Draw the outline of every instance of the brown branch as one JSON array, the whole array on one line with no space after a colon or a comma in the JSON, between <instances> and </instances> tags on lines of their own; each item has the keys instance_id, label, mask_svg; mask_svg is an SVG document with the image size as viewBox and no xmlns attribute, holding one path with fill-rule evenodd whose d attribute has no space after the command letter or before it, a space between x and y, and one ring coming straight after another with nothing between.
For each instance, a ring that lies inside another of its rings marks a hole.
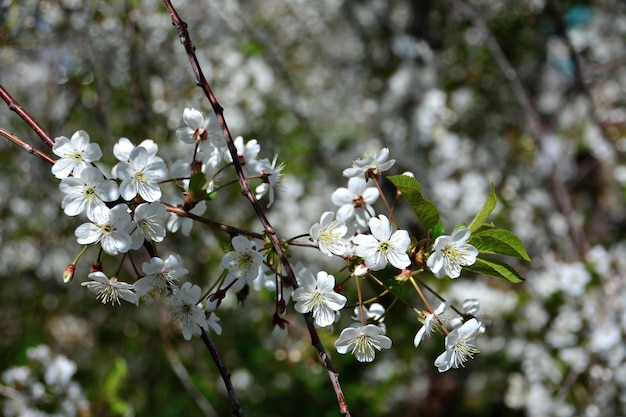
<instances>
[{"instance_id":1,"label":"brown branch","mask_svg":"<svg viewBox=\"0 0 626 417\"><path fill-rule=\"evenodd\" d=\"M529 132L538 148L543 150L545 137L540 117L524 87L516 70L505 55L500 46L495 36L488 27L483 17L464 1L460 0L452 0L453 6L472 22L477 29L482 33L486 40L487 45L502 73L508 81L523 112ZM549 182L552 188L551 195L558 209L563 215L568 225L570 239L576 248L578 256L582 258L588 249L589 245L582 229L577 222L570 193L564 181L556 170L553 170L549 177Z\"/></svg>"},{"instance_id":2,"label":"brown branch","mask_svg":"<svg viewBox=\"0 0 626 417\"><path fill-rule=\"evenodd\" d=\"M36 156L52 165L55 165L55 160L51 157L45 154L19 138L10 132L0 127L0 135L6 138L19 146L28 153Z\"/></svg>"},{"instance_id":3,"label":"brown branch","mask_svg":"<svg viewBox=\"0 0 626 417\"><path fill-rule=\"evenodd\" d=\"M238 228L234 226L226 225L205 217L199 216L184 210L183 208L177 207L167 204L165 204L168 212L176 214L183 217L186 217L199 222L219 229L233 236L238 235L243 235L254 238L258 239L263 240L264 236L261 234L252 232L244 229Z\"/></svg>"},{"instance_id":4,"label":"brown branch","mask_svg":"<svg viewBox=\"0 0 626 417\"><path fill-rule=\"evenodd\" d=\"M243 417L244 413L238 399L230 378L230 374L226 368L213 341L209 337L205 330L201 327L201 337L210 354L219 370L220 374L228 392L233 410L233 415Z\"/></svg>"},{"instance_id":5,"label":"brown branch","mask_svg":"<svg viewBox=\"0 0 626 417\"><path fill-rule=\"evenodd\" d=\"M5 102L8 106L11 111L13 111L21 117L37 134L43 141L46 144L51 147L54 147L54 142L49 135L37 121L25 110L19 104L8 92L1 84L0 87L0 96Z\"/></svg>"},{"instance_id":6,"label":"brown branch","mask_svg":"<svg viewBox=\"0 0 626 417\"><path fill-rule=\"evenodd\" d=\"M217 100L202 70L195 53L195 47L187 30L188 24L181 19L170 0L162 0L170 14L172 22L177 29L180 41L185 48L195 77L196 83L204 92L210 103L221 127L234 165L243 195L248 199L261 223L276 252L280 258L290 284L294 289L298 287L295 275L273 227L271 225L256 198L252 192L247 181L238 157L235 145L223 114L224 110ZM338 380L338 375L334 370L331 362L320 339L313 322L312 315L309 313L304 316L311 339L312 345L316 348L321 359L329 373L338 401L341 413L346 416L350 415L341 387Z\"/></svg>"}]
</instances>

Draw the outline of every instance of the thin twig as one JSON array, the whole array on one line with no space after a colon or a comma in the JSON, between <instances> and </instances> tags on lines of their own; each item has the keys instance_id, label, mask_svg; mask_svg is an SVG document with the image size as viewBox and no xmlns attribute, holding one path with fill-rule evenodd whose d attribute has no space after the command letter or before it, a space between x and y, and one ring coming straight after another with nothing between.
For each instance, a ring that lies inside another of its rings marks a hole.
<instances>
[{"instance_id":1,"label":"thin twig","mask_svg":"<svg viewBox=\"0 0 626 417\"><path fill-rule=\"evenodd\" d=\"M187 211L180 207L173 206L169 204L165 204L168 212L176 214L180 216L189 218L193 220L219 229L233 236L238 235L243 235L257 239L263 240L264 236L261 234L253 232L247 230L224 224L218 222L208 218L196 215Z\"/></svg>"},{"instance_id":2,"label":"thin twig","mask_svg":"<svg viewBox=\"0 0 626 417\"><path fill-rule=\"evenodd\" d=\"M206 398L195 385L193 380L187 369L181 360L178 353L172 344L171 339L167 331L168 327L165 324L170 322L167 318L162 303L157 310L157 320L159 331L161 337L168 361L172 369L182 384L198 406L203 412L206 417L217 417L218 413L213 408Z\"/></svg>"},{"instance_id":3,"label":"thin twig","mask_svg":"<svg viewBox=\"0 0 626 417\"><path fill-rule=\"evenodd\" d=\"M238 158L237 151L223 113L224 109L217 100L202 70L195 53L195 47L187 30L188 24L181 19L170 0L163 0L165 6L171 15L172 23L176 26L181 44L185 47L197 84L204 92L210 103L221 127L236 171L242 193L249 201L264 228L266 234L279 257L286 273L291 286L295 289L298 285L294 272L281 246L275 231L268 220L264 212L250 188ZM311 314L307 312L304 316L311 339L311 343L317 350L319 355L327 370L337 397L341 413L346 416L350 415L341 387L338 380L338 375L335 371L316 330Z\"/></svg>"},{"instance_id":4,"label":"thin twig","mask_svg":"<svg viewBox=\"0 0 626 417\"><path fill-rule=\"evenodd\" d=\"M209 337L205 330L201 327L201 337L219 371L230 397L234 416L244 417L244 413L238 399L230 378L230 374L226 368L213 341Z\"/></svg>"},{"instance_id":5,"label":"thin twig","mask_svg":"<svg viewBox=\"0 0 626 417\"><path fill-rule=\"evenodd\" d=\"M36 156L52 165L55 165L55 160L51 157L47 155L35 148L31 145L22 140L18 137L10 132L0 127L0 135L6 138L19 146L28 153Z\"/></svg>"},{"instance_id":6,"label":"thin twig","mask_svg":"<svg viewBox=\"0 0 626 417\"><path fill-rule=\"evenodd\" d=\"M19 104L8 92L0 83L0 96L5 102L8 106L11 111L13 111L21 117L37 134L43 141L46 144L51 147L54 147L54 142L49 135L37 121L26 111Z\"/></svg>"}]
</instances>

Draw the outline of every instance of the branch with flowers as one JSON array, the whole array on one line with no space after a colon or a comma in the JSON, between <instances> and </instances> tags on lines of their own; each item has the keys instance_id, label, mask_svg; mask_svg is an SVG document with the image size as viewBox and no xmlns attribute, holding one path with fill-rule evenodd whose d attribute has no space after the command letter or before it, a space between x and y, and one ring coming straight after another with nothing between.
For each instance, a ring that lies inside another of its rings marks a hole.
<instances>
[{"instance_id":1,"label":"branch with flowers","mask_svg":"<svg viewBox=\"0 0 626 417\"><path fill-rule=\"evenodd\" d=\"M50 172L60 181L59 188L65 196L60 203L66 216L84 218L75 230L76 242L84 247L64 272L64 281L69 283L75 278L77 265L90 248L97 248L87 279L81 283L104 304L149 304L159 297L168 304L172 321L180 324L184 340L200 336L216 365L227 388L234 415L244 416L227 368L209 334L222 335L219 313L220 305L229 294L244 294L251 289L274 292L272 321L274 337L285 338L290 326L285 316L293 299L293 309L304 317L311 341L326 368L342 414L351 415L330 356L319 338L319 329L340 327L342 311L353 308L351 322L340 331L334 346L339 354L352 353L358 362L373 362L380 351L393 347L385 319L388 309L379 302L389 293L413 312L422 325L413 339L415 348L435 333L445 335L444 350L433 363L441 373L462 366L479 352L475 339L486 332L486 324L478 317L479 301L470 298L457 308L435 288L431 279L457 279L467 271L521 283L522 277L502 256L531 261L519 237L488 222L497 202L493 186L481 210L470 223L446 229L436 205L423 194L421 184L410 174L383 177L395 166L387 148L355 160L342 173L348 180L347 187L340 187L329 198L338 209L324 212L308 232L291 239L279 238L281 227L271 225L259 200L268 200L268 210L279 192L285 190L283 166L276 157L260 159L261 145L255 141L232 137L221 107L202 71L186 25L168 0L163 0L191 62L197 84L202 88L217 118L223 137L208 136L209 118L196 109L186 108L182 113L183 126L174 133L189 148L186 156L169 164L159 153L159 144L149 139L137 144L123 137L111 149L118 162L109 169L100 162L104 152L85 130L51 139L32 117L1 87L5 101L50 147L56 158ZM196 221L229 234L231 249L221 256L218 278L200 285L183 279L188 274L183 255L165 250L168 235L179 231L188 237ZM205 213L209 206L217 207L228 186L236 186L252 207L264 232L260 233L225 224ZM315 270L299 262L292 265L292 246L312 248L338 261L336 271ZM395 207L407 203L421 226L422 234L410 234L407 228L401 228ZM4 129L0 134L37 157L50 162L50 157ZM398 201L391 201L384 193L383 181L393 183ZM365 300L363 288L367 283L381 289L375 297ZM150 257L137 268L137 259ZM356 298L346 289L352 283ZM384 214L375 206L380 201Z\"/></svg>"}]
</instances>

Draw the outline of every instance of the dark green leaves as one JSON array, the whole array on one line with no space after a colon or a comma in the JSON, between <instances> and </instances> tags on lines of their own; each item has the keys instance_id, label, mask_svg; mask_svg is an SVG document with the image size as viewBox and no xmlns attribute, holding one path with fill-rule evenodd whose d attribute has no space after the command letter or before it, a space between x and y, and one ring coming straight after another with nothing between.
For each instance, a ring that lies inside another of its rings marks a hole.
<instances>
[{"instance_id":1,"label":"dark green leaves","mask_svg":"<svg viewBox=\"0 0 626 417\"><path fill-rule=\"evenodd\" d=\"M493 258L483 257L478 257L473 265L464 267L464 269L480 274L498 278L502 278L514 283L521 283L524 279L516 270L502 261Z\"/></svg>"},{"instance_id":2,"label":"dark green leaves","mask_svg":"<svg viewBox=\"0 0 626 417\"><path fill-rule=\"evenodd\" d=\"M489 194L483 206L479 212L472 221L468 227L472 233L478 230L480 226L484 224L489 216L496 206L497 200L495 193L493 184L492 183Z\"/></svg>"},{"instance_id":3,"label":"dark green leaves","mask_svg":"<svg viewBox=\"0 0 626 417\"><path fill-rule=\"evenodd\" d=\"M529 262L531 260L527 253L523 244L519 238L513 233L508 230L484 227L470 236L469 243L478 249L480 253L491 254L496 254L517 257Z\"/></svg>"},{"instance_id":4,"label":"dark green leaves","mask_svg":"<svg viewBox=\"0 0 626 417\"><path fill-rule=\"evenodd\" d=\"M415 178L403 175L387 177L396 187L400 191L416 214L420 222L426 231L430 231L436 228L440 224L443 226L440 221L440 216L437 207L429 200L425 198L422 192L421 186Z\"/></svg>"}]
</instances>

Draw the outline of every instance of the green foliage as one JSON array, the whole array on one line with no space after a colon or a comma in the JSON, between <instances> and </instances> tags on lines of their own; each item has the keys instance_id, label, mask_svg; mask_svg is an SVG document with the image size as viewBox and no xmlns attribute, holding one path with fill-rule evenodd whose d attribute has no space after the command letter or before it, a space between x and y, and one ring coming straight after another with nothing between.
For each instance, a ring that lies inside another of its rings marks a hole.
<instances>
[{"instance_id":1,"label":"green foliage","mask_svg":"<svg viewBox=\"0 0 626 417\"><path fill-rule=\"evenodd\" d=\"M464 267L464 269L480 274L504 279L514 283L518 283L523 282L524 278L511 266L497 259L484 257L478 257L473 265Z\"/></svg>"},{"instance_id":2,"label":"green foliage","mask_svg":"<svg viewBox=\"0 0 626 417\"><path fill-rule=\"evenodd\" d=\"M439 211L433 202L424 197L421 186L415 178L404 175L388 176L389 180L393 183L406 199L418 218L420 222L426 231L430 231L434 229L441 230L441 224Z\"/></svg>"},{"instance_id":3,"label":"green foliage","mask_svg":"<svg viewBox=\"0 0 626 417\"><path fill-rule=\"evenodd\" d=\"M493 184L492 183L489 194L486 200L481 209L472 221L468 227L472 233L476 232L480 226L482 226L486 221L491 213L495 208L497 203L497 199L495 193Z\"/></svg>"},{"instance_id":4,"label":"green foliage","mask_svg":"<svg viewBox=\"0 0 626 417\"><path fill-rule=\"evenodd\" d=\"M470 238L469 243L476 247L480 253L504 255L520 258L526 261L530 262L531 260L521 240L512 232L507 230L492 228L488 226L483 226L475 233Z\"/></svg>"}]
</instances>

